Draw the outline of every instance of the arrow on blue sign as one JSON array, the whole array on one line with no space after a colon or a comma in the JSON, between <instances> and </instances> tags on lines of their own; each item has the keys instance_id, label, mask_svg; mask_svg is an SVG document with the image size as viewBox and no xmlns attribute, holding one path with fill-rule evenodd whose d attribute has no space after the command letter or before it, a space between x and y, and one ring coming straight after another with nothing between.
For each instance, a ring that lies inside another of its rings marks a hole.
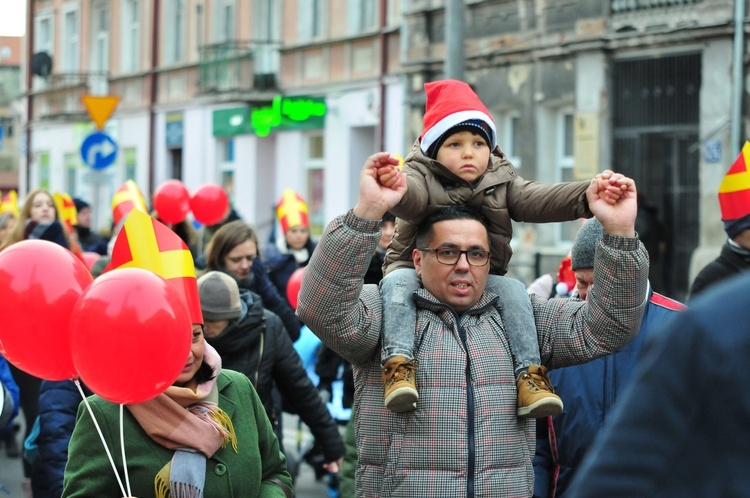
<instances>
[{"instance_id":1,"label":"arrow on blue sign","mask_svg":"<svg viewBox=\"0 0 750 498\"><path fill-rule=\"evenodd\" d=\"M103 132L93 132L86 137L81 146L80 152L84 163L95 170L101 170L106 168L114 163L117 156L118 149L117 145L111 137Z\"/></svg>"}]
</instances>

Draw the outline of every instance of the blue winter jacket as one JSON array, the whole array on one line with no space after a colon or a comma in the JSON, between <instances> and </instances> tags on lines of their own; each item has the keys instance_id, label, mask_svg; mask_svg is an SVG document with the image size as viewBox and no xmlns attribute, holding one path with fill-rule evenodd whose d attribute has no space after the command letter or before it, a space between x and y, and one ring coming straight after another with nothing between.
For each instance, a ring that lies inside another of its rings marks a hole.
<instances>
[{"instance_id":1,"label":"blue winter jacket","mask_svg":"<svg viewBox=\"0 0 750 498\"><path fill-rule=\"evenodd\" d=\"M68 453L68 444L75 426L78 407L82 400L82 396L73 382L69 380L57 381L45 381L41 382L38 414L40 425L40 430L36 442L38 446L38 454L32 465L33 473L32 482L34 498L61 497L63 488L63 479ZM93 394L89 389L82 385L86 396Z\"/></svg>"},{"instance_id":2,"label":"blue winter jacket","mask_svg":"<svg viewBox=\"0 0 750 498\"><path fill-rule=\"evenodd\" d=\"M647 340L631 383L622 395L606 426L590 449L570 487L570 494L576 498L683 497L750 497L750 454L748 450L748 422L750 418L750 394L743 384L750 353L750 321L747 314L750 301L750 274L745 273L712 287L691 301L689 309L677 316L667 327Z\"/></svg>"},{"instance_id":3,"label":"blue winter jacket","mask_svg":"<svg viewBox=\"0 0 750 498\"><path fill-rule=\"evenodd\" d=\"M585 454L605 422L621 392L631 380L644 342L652 335L663 329L667 323L684 305L651 291L638 336L617 352L583 364L553 370L548 374L557 393L564 401L564 412L557 416L538 420L536 452L534 459L535 483L534 497L541 498L565 497L567 489ZM555 435L557 458L550 444ZM548 429L551 422L554 428L553 433ZM559 475L554 476L559 465Z\"/></svg>"},{"instance_id":4,"label":"blue winter jacket","mask_svg":"<svg viewBox=\"0 0 750 498\"><path fill-rule=\"evenodd\" d=\"M10 395L10 399L12 400L12 406L10 415L6 420L8 425L11 423L18 413L19 407L19 389L13 378L8 362L3 356L0 356L0 384L2 384ZM4 392L0 388L0 396L4 396ZM5 410L6 414L7 417L7 410Z\"/></svg>"}]
</instances>

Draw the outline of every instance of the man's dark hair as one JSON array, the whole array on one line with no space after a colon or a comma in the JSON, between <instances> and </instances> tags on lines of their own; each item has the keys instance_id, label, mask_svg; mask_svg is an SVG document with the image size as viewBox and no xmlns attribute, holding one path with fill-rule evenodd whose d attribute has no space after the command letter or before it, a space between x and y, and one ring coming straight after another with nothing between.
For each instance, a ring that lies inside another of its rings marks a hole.
<instances>
[{"instance_id":1,"label":"man's dark hair","mask_svg":"<svg viewBox=\"0 0 750 498\"><path fill-rule=\"evenodd\" d=\"M441 208L433 212L418 225L416 236L416 247L426 247L433 234L433 226L438 222L463 219L468 220L474 220L479 222L487 229L488 224L486 218L474 209L464 206L459 205L457 206L450 206ZM489 244L489 232L487 232L488 242Z\"/></svg>"}]
</instances>

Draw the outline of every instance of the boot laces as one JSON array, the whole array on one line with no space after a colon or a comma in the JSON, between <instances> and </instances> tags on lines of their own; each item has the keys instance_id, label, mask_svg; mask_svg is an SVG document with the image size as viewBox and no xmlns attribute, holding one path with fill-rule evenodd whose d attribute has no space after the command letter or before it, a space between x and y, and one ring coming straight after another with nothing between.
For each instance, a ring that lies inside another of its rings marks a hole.
<instances>
[{"instance_id":1,"label":"boot laces","mask_svg":"<svg viewBox=\"0 0 750 498\"><path fill-rule=\"evenodd\" d=\"M526 372L522 374L523 381L525 381L530 392L537 392L544 391L554 393L554 389L546 373L540 371L535 373L530 373Z\"/></svg>"}]
</instances>

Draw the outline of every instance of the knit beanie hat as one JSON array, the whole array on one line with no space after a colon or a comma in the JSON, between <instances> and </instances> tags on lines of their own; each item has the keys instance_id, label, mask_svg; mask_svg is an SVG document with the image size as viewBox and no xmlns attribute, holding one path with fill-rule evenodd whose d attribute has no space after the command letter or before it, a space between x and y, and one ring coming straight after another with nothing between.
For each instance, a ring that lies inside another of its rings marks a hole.
<instances>
[{"instance_id":1,"label":"knit beanie hat","mask_svg":"<svg viewBox=\"0 0 750 498\"><path fill-rule=\"evenodd\" d=\"M744 230L750 228L750 172L748 168L750 161L750 142L745 142L742 151L732 166L726 174L719 188L719 201L725 229L730 239L734 238Z\"/></svg>"},{"instance_id":2,"label":"knit beanie hat","mask_svg":"<svg viewBox=\"0 0 750 498\"><path fill-rule=\"evenodd\" d=\"M426 108L423 120L424 127L420 139L422 152L430 157L434 158L436 151L445 139L455 132L468 130L481 134L486 140L490 150L494 150L497 145L497 134L495 124L488 110L468 84L457 80L448 79L431 82L424 84L426 96Z\"/></svg>"},{"instance_id":3,"label":"knit beanie hat","mask_svg":"<svg viewBox=\"0 0 750 498\"><path fill-rule=\"evenodd\" d=\"M241 311L241 307L238 284L232 277L225 273L218 271L211 271L200 277L197 281L202 311L204 319L210 321L231 320L239 318Z\"/></svg>"},{"instance_id":4,"label":"knit beanie hat","mask_svg":"<svg viewBox=\"0 0 750 498\"><path fill-rule=\"evenodd\" d=\"M598 241L604 231L603 227L599 221L595 218L591 218L585 222L579 230L577 234L571 250L571 269L574 270L594 268L594 263L595 249Z\"/></svg>"},{"instance_id":5,"label":"knit beanie hat","mask_svg":"<svg viewBox=\"0 0 750 498\"><path fill-rule=\"evenodd\" d=\"M79 198L73 198L73 200L77 213L80 213L83 209L90 208L90 204L83 200Z\"/></svg>"}]
</instances>

